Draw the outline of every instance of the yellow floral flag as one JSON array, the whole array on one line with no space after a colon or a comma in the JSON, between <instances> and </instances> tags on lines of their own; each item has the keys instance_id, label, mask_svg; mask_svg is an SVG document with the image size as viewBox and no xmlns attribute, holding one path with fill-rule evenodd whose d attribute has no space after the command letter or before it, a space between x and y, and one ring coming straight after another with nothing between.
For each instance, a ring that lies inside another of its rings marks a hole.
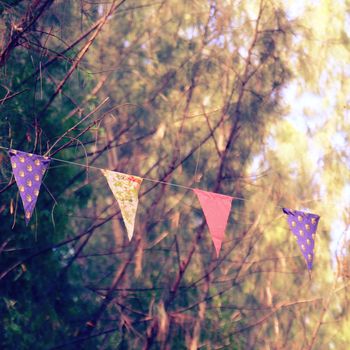
<instances>
[{"instance_id":1,"label":"yellow floral flag","mask_svg":"<svg viewBox=\"0 0 350 350\"><path fill-rule=\"evenodd\" d=\"M129 240L131 240L133 235L135 219L137 209L138 205L138 193L143 179L139 177L121 173L108 170L102 169L102 172L106 178L111 190L119 205L124 223L126 227L128 235Z\"/></svg>"}]
</instances>

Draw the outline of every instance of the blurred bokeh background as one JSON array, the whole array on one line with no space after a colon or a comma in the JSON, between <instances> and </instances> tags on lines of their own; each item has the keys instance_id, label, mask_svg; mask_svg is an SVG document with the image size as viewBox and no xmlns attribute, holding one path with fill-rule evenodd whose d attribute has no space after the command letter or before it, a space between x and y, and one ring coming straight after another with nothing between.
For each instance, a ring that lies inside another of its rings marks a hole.
<instances>
[{"instance_id":1,"label":"blurred bokeh background","mask_svg":"<svg viewBox=\"0 0 350 350\"><path fill-rule=\"evenodd\" d=\"M0 151L0 345L4 349L349 349L350 329L348 290L350 274L349 239L350 211L349 152L350 110L350 2L346 0L331 1L235 0L103 0L10 0L0 2L0 145L91 166L86 168L53 160L44 180L34 216L27 228L24 223L22 207L6 150ZM102 173L93 167L104 168L177 185L221 193L234 197L222 250L218 259L202 211L193 191L185 188L146 180L142 183L134 236L129 243L119 208ZM316 239L314 266L310 277L299 249L280 207L309 211L321 216Z\"/></svg>"}]
</instances>

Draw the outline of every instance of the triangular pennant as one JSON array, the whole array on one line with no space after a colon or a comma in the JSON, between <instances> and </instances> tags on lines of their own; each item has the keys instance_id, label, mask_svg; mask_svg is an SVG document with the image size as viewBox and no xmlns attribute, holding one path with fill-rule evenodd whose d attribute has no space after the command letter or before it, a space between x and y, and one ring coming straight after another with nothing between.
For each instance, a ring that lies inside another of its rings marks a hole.
<instances>
[{"instance_id":1,"label":"triangular pennant","mask_svg":"<svg viewBox=\"0 0 350 350\"><path fill-rule=\"evenodd\" d=\"M297 240L297 242L304 257L309 271L312 269L313 261L314 257L315 237L318 224L320 218L317 214L307 213L300 211L283 208L283 212L288 215L287 219L290 229L295 236Z\"/></svg>"},{"instance_id":2,"label":"triangular pennant","mask_svg":"<svg viewBox=\"0 0 350 350\"><path fill-rule=\"evenodd\" d=\"M111 190L119 205L124 223L126 227L128 235L129 240L131 240L133 235L134 229L135 218L138 205L138 193L143 179L139 177L121 173L108 170L102 169L102 172L106 178Z\"/></svg>"},{"instance_id":3,"label":"triangular pennant","mask_svg":"<svg viewBox=\"0 0 350 350\"><path fill-rule=\"evenodd\" d=\"M206 219L207 224L209 228L215 248L217 256L219 256L219 254L224 236L231 207L233 197L197 189L193 189L197 196L200 203Z\"/></svg>"},{"instance_id":4,"label":"triangular pennant","mask_svg":"<svg viewBox=\"0 0 350 350\"><path fill-rule=\"evenodd\" d=\"M50 158L38 155L15 150L10 149L9 153L14 176L20 193L25 213L25 219L26 225L28 225L36 204L40 189L43 177L50 163Z\"/></svg>"}]
</instances>

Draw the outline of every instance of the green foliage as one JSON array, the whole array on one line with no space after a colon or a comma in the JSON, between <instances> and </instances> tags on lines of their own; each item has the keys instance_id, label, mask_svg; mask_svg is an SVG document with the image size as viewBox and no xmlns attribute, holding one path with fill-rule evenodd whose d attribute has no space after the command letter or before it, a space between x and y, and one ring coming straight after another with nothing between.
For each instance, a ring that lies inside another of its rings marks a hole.
<instances>
[{"instance_id":1,"label":"green foliage","mask_svg":"<svg viewBox=\"0 0 350 350\"><path fill-rule=\"evenodd\" d=\"M194 194L181 188L159 185L143 180L134 238L128 243L118 208L103 176L94 168L87 169L53 160L44 181L34 215L28 227L24 225L22 205L15 185L0 193L1 238L0 243L0 343L3 349L47 349L62 345L66 349L213 349L226 347L231 349L296 348L330 348L345 349L349 339L345 274L335 276L334 261L330 247L334 221L347 228L348 216L339 217L339 206L328 204L337 201L345 213L349 157L348 146L348 34L345 24L348 10L343 2L306 2L297 20L292 18L292 4L287 1L183 1L167 0L161 3L127 0L108 19L70 77L64 78L95 31L67 50L68 46L80 37L107 12L112 3L54 1L23 35L1 68L0 103L0 146L43 154L53 146L52 152L65 145L55 157L119 171L235 196L220 258L216 257L203 214ZM322 216L317 236L315 265L310 280L301 256L280 210L281 205L297 209L308 207ZM0 6L0 29L6 42L17 24L36 11L30 1L12 1ZM0 179L3 187L11 181L11 167L5 151L0 152ZM335 320L342 334L338 337L327 323ZM75 127L90 112L90 118ZM108 101L95 110L108 97Z\"/></svg>"}]
</instances>

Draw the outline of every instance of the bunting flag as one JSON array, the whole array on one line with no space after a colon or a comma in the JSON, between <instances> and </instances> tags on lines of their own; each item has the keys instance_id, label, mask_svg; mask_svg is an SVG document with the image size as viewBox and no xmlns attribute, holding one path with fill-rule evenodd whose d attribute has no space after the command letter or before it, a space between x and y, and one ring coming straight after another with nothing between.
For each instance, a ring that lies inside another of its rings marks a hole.
<instances>
[{"instance_id":1,"label":"bunting flag","mask_svg":"<svg viewBox=\"0 0 350 350\"><path fill-rule=\"evenodd\" d=\"M133 235L134 229L135 218L138 205L138 193L142 182L142 178L108 170L104 169L100 169L106 178L110 188L119 205L124 223L126 227L128 235L129 240L131 240Z\"/></svg>"},{"instance_id":2,"label":"bunting flag","mask_svg":"<svg viewBox=\"0 0 350 350\"><path fill-rule=\"evenodd\" d=\"M211 234L215 249L218 257L224 237L224 235L227 224L229 214L231 209L231 205L233 197L197 189L193 189L200 203L205 216L208 227Z\"/></svg>"},{"instance_id":3,"label":"bunting flag","mask_svg":"<svg viewBox=\"0 0 350 350\"><path fill-rule=\"evenodd\" d=\"M40 189L43 177L50 163L50 158L38 155L15 150L10 149L9 154L14 175L20 194L24 208L26 225L28 225L36 204Z\"/></svg>"},{"instance_id":4,"label":"bunting flag","mask_svg":"<svg viewBox=\"0 0 350 350\"><path fill-rule=\"evenodd\" d=\"M309 272L312 268L314 256L315 236L317 228L318 223L320 218L318 215L294 210L294 211L283 207L283 212L288 215L287 219L290 229L295 236L298 244L305 259Z\"/></svg>"}]
</instances>

